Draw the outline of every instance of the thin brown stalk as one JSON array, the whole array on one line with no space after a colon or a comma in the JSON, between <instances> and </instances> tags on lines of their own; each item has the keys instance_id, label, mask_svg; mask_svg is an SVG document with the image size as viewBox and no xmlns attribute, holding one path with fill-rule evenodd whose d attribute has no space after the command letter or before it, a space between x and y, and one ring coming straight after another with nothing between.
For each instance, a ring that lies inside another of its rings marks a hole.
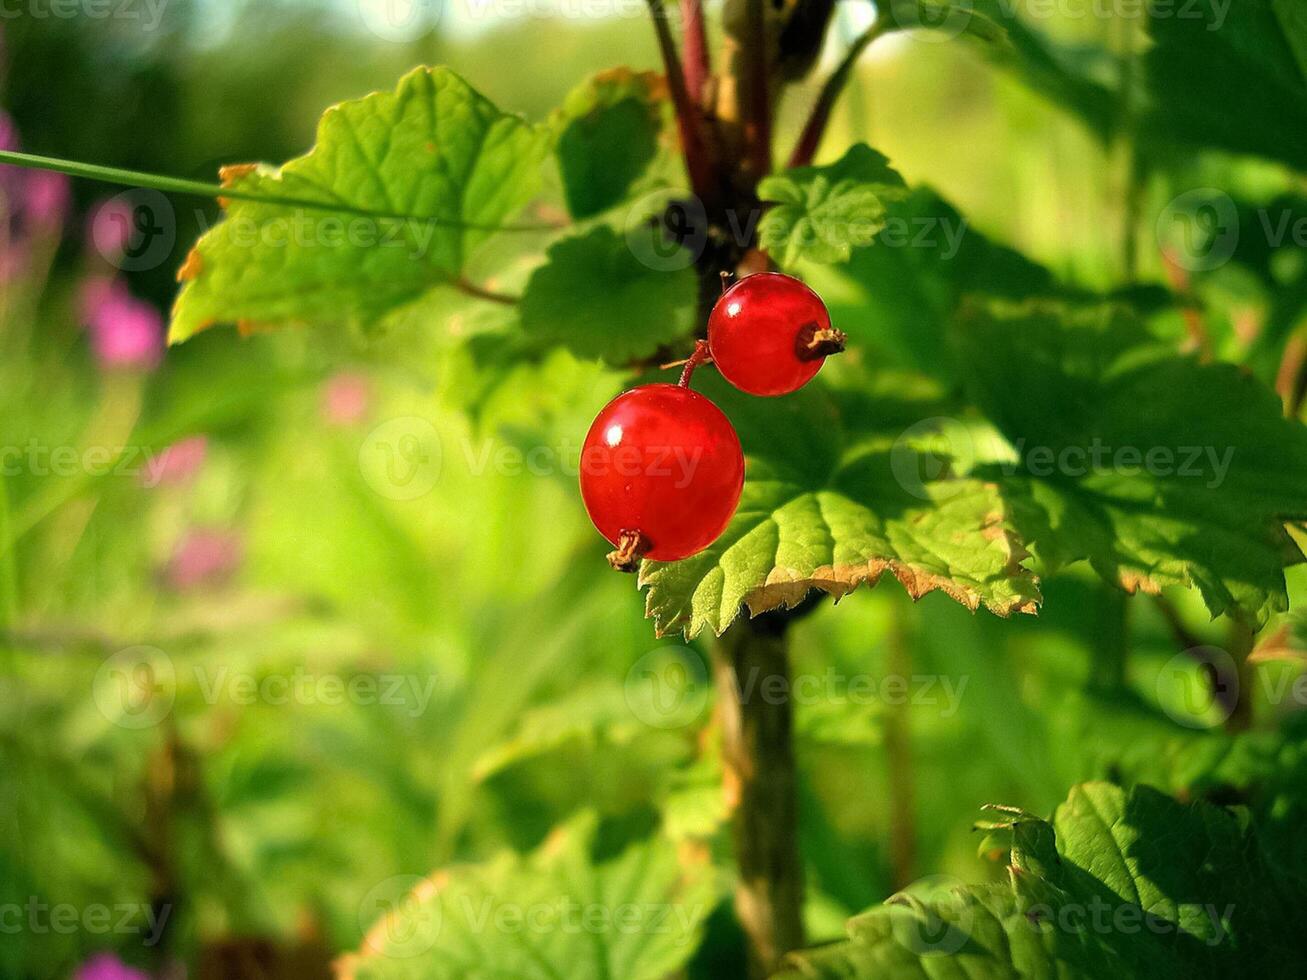
<instances>
[{"instance_id":1,"label":"thin brown stalk","mask_svg":"<svg viewBox=\"0 0 1307 980\"><path fill-rule=\"evenodd\" d=\"M1290 338L1285 347L1277 374L1276 389L1281 396L1287 417L1296 419L1301 414L1305 397L1307 397L1307 336L1297 332Z\"/></svg>"},{"instance_id":2,"label":"thin brown stalk","mask_svg":"<svg viewBox=\"0 0 1307 980\"><path fill-rule=\"evenodd\" d=\"M851 45L845 56L823 85L788 162L789 167L805 166L811 163L821 142L834 106L849 79L858 60L867 47L890 28L888 19L878 18Z\"/></svg>"},{"instance_id":3,"label":"thin brown stalk","mask_svg":"<svg viewBox=\"0 0 1307 980\"><path fill-rule=\"evenodd\" d=\"M707 39L702 0L681 0L681 11L683 23L684 77L690 99L697 105L702 104L706 83L711 74L711 62Z\"/></svg>"},{"instance_id":4,"label":"thin brown stalk","mask_svg":"<svg viewBox=\"0 0 1307 980\"><path fill-rule=\"evenodd\" d=\"M520 297L508 294L500 293L477 284L465 278L460 278L454 282L455 287L466 295L488 301L506 305L514 305L520 302Z\"/></svg>"},{"instance_id":5,"label":"thin brown stalk","mask_svg":"<svg viewBox=\"0 0 1307 980\"><path fill-rule=\"evenodd\" d=\"M747 155L755 181L771 171L771 115L769 45L767 40L765 0L747 0L746 17L746 57L747 113L745 123L745 132L747 143Z\"/></svg>"},{"instance_id":6,"label":"thin brown stalk","mask_svg":"<svg viewBox=\"0 0 1307 980\"><path fill-rule=\"evenodd\" d=\"M691 99L686 79L669 25L663 0L647 0L654 26L677 120L687 172L693 191L701 197L707 196L712 186L712 175L701 125L701 116L697 103Z\"/></svg>"}]
</instances>

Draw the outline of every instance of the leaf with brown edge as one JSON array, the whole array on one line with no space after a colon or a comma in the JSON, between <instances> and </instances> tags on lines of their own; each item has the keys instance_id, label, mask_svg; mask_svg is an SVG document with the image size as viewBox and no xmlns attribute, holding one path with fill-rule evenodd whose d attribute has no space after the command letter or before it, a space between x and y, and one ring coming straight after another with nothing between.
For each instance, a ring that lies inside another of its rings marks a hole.
<instances>
[{"instance_id":1,"label":"leaf with brown edge","mask_svg":"<svg viewBox=\"0 0 1307 980\"><path fill-rule=\"evenodd\" d=\"M499 109L447 68L418 68L403 78L394 92L382 92L332 107L323 115L312 151L279 167L253 163L224 167L222 186L241 195L223 198L224 218L202 236L178 273L183 286L174 306L169 337L175 344L217 323L241 323L244 329L333 324L369 328L436 291L458 283L481 247L535 196L548 143L543 131Z\"/></svg>"},{"instance_id":2,"label":"leaf with brown edge","mask_svg":"<svg viewBox=\"0 0 1307 980\"><path fill-rule=\"evenodd\" d=\"M1157 593L1166 586L1197 587L1213 616L1228 613L1259 623L1287 607L1284 566L1303 560L1284 523L1307 517L1307 427L1283 417L1279 398L1240 368L1180 355L1151 336L1131 311L1115 304L1050 301L971 301L955 330L961 359L968 363L972 397L1012 445L1012 461L982 470L1000 484L1015 525L1047 571L1084 559L1105 579L1129 592Z\"/></svg>"},{"instance_id":3,"label":"leaf with brown edge","mask_svg":"<svg viewBox=\"0 0 1307 980\"><path fill-rule=\"evenodd\" d=\"M875 585L887 571L915 598L939 590L974 611L982 606L999 615L1036 612L1040 598L1036 579L1023 564L1027 554L1011 527L1006 506L994 483L950 475L937 455L892 431L866 431L865 416L843 397L812 385L793 397L764 400L734 395L716 380L705 386L736 424L746 455L746 484L735 516L720 539L702 553L675 563L644 562L639 585L648 588L646 607L659 635L681 628L690 637L707 627L720 635L745 605L752 614L799 603L813 588L840 598L863 584Z\"/></svg>"}]
</instances>

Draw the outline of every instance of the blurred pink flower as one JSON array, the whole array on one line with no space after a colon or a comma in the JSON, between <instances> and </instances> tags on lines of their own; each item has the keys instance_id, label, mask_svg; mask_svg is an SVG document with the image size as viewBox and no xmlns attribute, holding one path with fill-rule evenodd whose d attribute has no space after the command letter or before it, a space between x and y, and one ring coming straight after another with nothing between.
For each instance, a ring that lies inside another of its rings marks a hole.
<instances>
[{"instance_id":1,"label":"blurred pink flower","mask_svg":"<svg viewBox=\"0 0 1307 980\"><path fill-rule=\"evenodd\" d=\"M74 976L74 980L149 980L148 974L125 965L115 954L104 952L96 955L84 962Z\"/></svg>"},{"instance_id":2,"label":"blurred pink flower","mask_svg":"<svg viewBox=\"0 0 1307 980\"><path fill-rule=\"evenodd\" d=\"M323 388L322 415L329 424L340 426L350 426L358 423L366 416L371 402L371 389L367 378L359 374L345 372L336 375L328 380Z\"/></svg>"},{"instance_id":3,"label":"blurred pink flower","mask_svg":"<svg viewBox=\"0 0 1307 980\"><path fill-rule=\"evenodd\" d=\"M21 143L16 125L11 117L4 111L0 109L0 149L11 151L16 151L20 149Z\"/></svg>"},{"instance_id":4,"label":"blurred pink flower","mask_svg":"<svg viewBox=\"0 0 1307 980\"><path fill-rule=\"evenodd\" d=\"M95 275L86 277L80 284L78 300L79 316L83 323L89 325L103 305L127 292L127 287L123 281L102 275Z\"/></svg>"},{"instance_id":5,"label":"blurred pink flower","mask_svg":"<svg viewBox=\"0 0 1307 980\"><path fill-rule=\"evenodd\" d=\"M232 575L240 564L243 553L242 541L234 532L209 529L194 529L187 533L177 547L166 569L167 582L176 590L183 591L220 584Z\"/></svg>"},{"instance_id":6,"label":"blurred pink flower","mask_svg":"<svg viewBox=\"0 0 1307 980\"><path fill-rule=\"evenodd\" d=\"M5 199L0 202L6 214L11 217L18 204L24 171L20 168L9 165L0 165L0 195ZM0 109L0 150L17 151L21 149L21 140L15 123L8 114Z\"/></svg>"},{"instance_id":7,"label":"blurred pink flower","mask_svg":"<svg viewBox=\"0 0 1307 980\"><path fill-rule=\"evenodd\" d=\"M134 235L134 210L125 198L118 196L97 202L87 222L87 250L97 252L111 262L121 257L130 244Z\"/></svg>"},{"instance_id":8,"label":"blurred pink flower","mask_svg":"<svg viewBox=\"0 0 1307 980\"><path fill-rule=\"evenodd\" d=\"M71 206L70 184L66 176L49 171L33 170L7 165L0 165L0 193L4 198L4 210L11 222L19 220L28 227L48 231L58 227L66 218ZM0 110L0 150L17 151L21 149L21 139L16 125L10 116Z\"/></svg>"},{"instance_id":9,"label":"blurred pink flower","mask_svg":"<svg viewBox=\"0 0 1307 980\"><path fill-rule=\"evenodd\" d=\"M26 271L29 257L27 246L25 242L8 241L7 246L0 245L0 284L14 282L21 278Z\"/></svg>"},{"instance_id":10,"label":"blurred pink flower","mask_svg":"<svg viewBox=\"0 0 1307 980\"><path fill-rule=\"evenodd\" d=\"M56 230L62 225L71 208L71 192L68 178L62 174L41 170L34 170L27 174L22 192L21 211L29 227L45 232Z\"/></svg>"},{"instance_id":11,"label":"blurred pink flower","mask_svg":"<svg viewBox=\"0 0 1307 980\"><path fill-rule=\"evenodd\" d=\"M196 435L179 440L148 459L140 480L144 486L174 485L186 482L194 476L206 458L208 442L206 435Z\"/></svg>"},{"instance_id":12,"label":"blurred pink flower","mask_svg":"<svg viewBox=\"0 0 1307 980\"><path fill-rule=\"evenodd\" d=\"M82 318L90 330L92 347L102 368L154 369L161 359L164 345L164 330L162 316L153 306L132 296L124 282L103 277L92 277L83 283L80 300Z\"/></svg>"}]
</instances>

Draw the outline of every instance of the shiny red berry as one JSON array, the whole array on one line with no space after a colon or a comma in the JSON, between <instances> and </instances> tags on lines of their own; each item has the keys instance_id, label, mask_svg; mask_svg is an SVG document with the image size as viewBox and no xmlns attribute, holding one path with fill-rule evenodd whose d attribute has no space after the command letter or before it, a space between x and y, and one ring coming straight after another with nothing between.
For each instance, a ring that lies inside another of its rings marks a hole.
<instances>
[{"instance_id":1,"label":"shiny red berry","mask_svg":"<svg viewBox=\"0 0 1307 980\"><path fill-rule=\"evenodd\" d=\"M712 358L719 372L734 386L750 394L777 397L800 389L818 372L827 355L843 350L844 335L831 327L828 311L818 295L798 279L779 273L760 273L743 278L724 292L712 310L708 324L708 341Z\"/></svg>"},{"instance_id":2,"label":"shiny red berry","mask_svg":"<svg viewBox=\"0 0 1307 980\"><path fill-rule=\"evenodd\" d=\"M632 571L641 556L660 561L680 560L703 550L719 536L735 511L743 486L744 462L739 440L728 418L707 398L683 386L652 383L626 392L611 401L597 416L586 437L581 458L580 486L585 506L596 528L619 549L609 556L615 567Z\"/></svg>"}]
</instances>

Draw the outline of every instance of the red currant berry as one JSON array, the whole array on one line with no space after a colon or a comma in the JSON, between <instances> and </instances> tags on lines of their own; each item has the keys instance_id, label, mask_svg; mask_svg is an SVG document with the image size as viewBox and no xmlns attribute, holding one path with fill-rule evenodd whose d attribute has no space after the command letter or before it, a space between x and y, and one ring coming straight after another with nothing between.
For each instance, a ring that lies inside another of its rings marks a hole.
<instances>
[{"instance_id":1,"label":"red currant berry","mask_svg":"<svg viewBox=\"0 0 1307 980\"><path fill-rule=\"evenodd\" d=\"M743 278L723 293L713 308L708 323L708 340L712 358L719 372L734 386L752 395L775 396L791 393L804 386L819 370L827 355L844 349L844 334L832 328L827 308L815 292L795 278L779 273L760 273Z\"/></svg>"},{"instance_id":2,"label":"red currant berry","mask_svg":"<svg viewBox=\"0 0 1307 980\"><path fill-rule=\"evenodd\" d=\"M620 394L599 413L586 436L581 459L580 487L585 506L595 526L618 550L608 557L615 567L633 571L641 556L660 561L680 560L703 550L720 535L736 509L743 485L744 460L737 434L727 417L707 398L687 388L668 384L650 384Z\"/></svg>"}]
</instances>

